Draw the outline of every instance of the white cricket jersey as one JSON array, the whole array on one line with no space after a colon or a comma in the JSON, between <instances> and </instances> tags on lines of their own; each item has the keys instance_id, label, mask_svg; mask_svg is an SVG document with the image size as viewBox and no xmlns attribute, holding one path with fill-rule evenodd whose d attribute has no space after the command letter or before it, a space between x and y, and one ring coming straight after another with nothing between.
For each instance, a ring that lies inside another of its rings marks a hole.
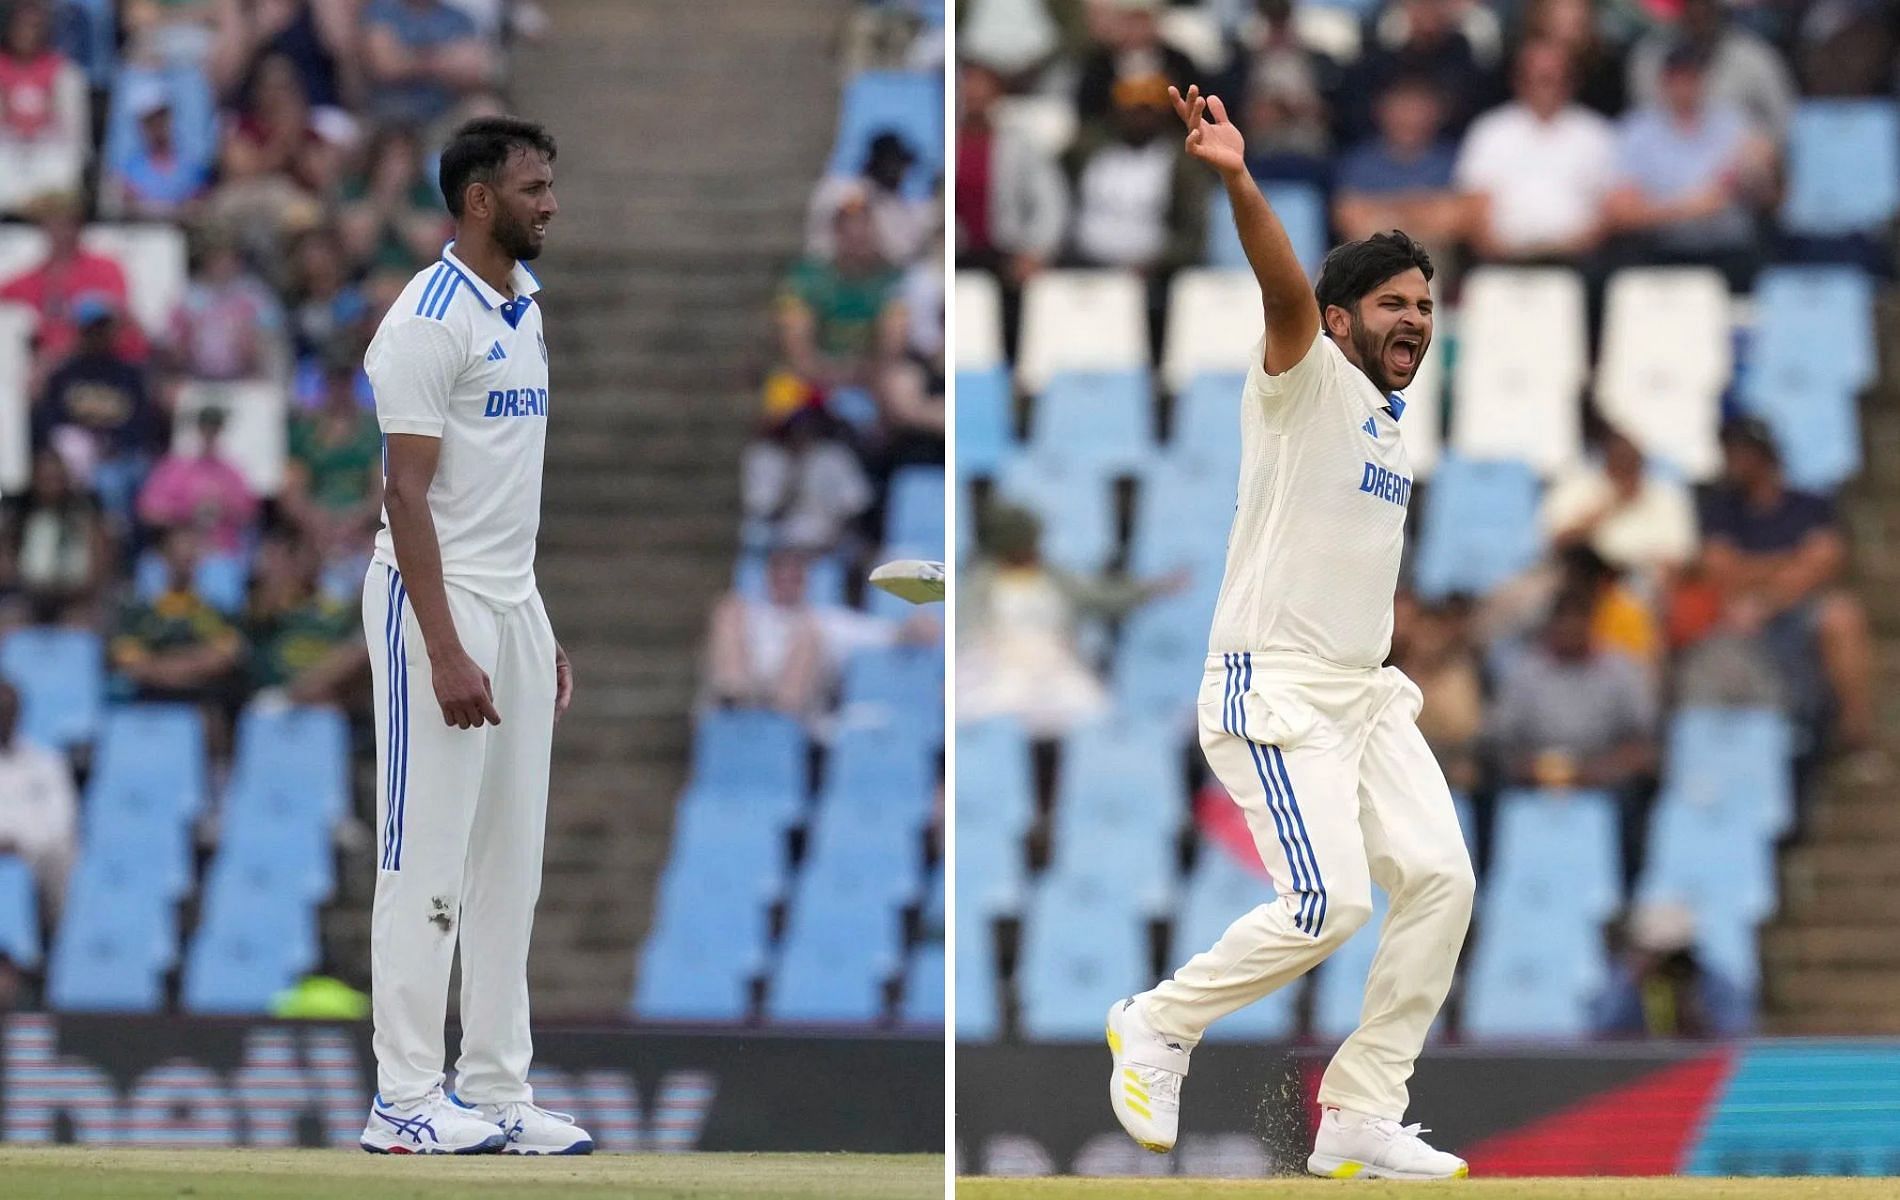
<instances>
[{"instance_id":1,"label":"white cricket jersey","mask_svg":"<svg viewBox=\"0 0 1900 1200\"><path fill-rule=\"evenodd\" d=\"M441 438L440 459L427 498L439 543L445 580L504 606L525 601L535 590L533 563L539 521L549 396L548 360L540 307L531 300L540 283L525 265L517 264L511 279L514 301L498 293L455 256L451 245L440 261L417 273L388 312L366 352L365 366L374 391L378 421L384 434L416 434ZM373 554L377 561L397 566L386 509Z\"/></svg>"},{"instance_id":2,"label":"white cricket jersey","mask_svg":"<svg viewBox=\"0 0 1900 1200\"><path fill-rule=\"evenodd\" d=\"M1210 635L1210 652L1287 650L1351 667L1377 667L1389 652L1393 607L1412 479L1397 427L1404 400L1381 393L1323 331L1298 364L1276 376L1263 370L1264 341L1256 345L1241 404L1242 468L1222 587Z\"/></svg>"}]
</instances>

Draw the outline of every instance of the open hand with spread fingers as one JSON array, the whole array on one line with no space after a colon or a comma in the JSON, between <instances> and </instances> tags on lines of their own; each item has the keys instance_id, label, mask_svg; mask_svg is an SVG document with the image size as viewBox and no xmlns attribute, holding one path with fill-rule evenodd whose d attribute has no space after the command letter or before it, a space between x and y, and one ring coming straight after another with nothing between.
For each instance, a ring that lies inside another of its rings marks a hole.
<instances>
[{"instance_id":1,"label":"open hand with spread fingers","mask_svg":"<svg viewBox=\"0 0 1900 1200\"><path fill-rule=\"evenodd\" d=\"M1177 88L1170 86L1169 96L1177 114L1188 128L1186 148L1191 156L1209 165L1224 176L1245 173L1244 140L1237 128L1231 122L1219 97L1201 94L1197 85L1191 85L1184 96Z\"/></svg>"}]
</instances>

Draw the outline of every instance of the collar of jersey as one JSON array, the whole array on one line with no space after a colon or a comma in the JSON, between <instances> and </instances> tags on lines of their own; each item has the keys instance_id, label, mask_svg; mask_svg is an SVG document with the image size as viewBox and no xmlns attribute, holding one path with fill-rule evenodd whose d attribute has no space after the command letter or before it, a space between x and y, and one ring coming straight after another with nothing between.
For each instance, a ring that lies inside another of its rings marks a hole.
<instances>
[{"instance_id":1,"label":"collar of jersey","mask_svg":"<svg viewBox=\"0 0 1900 1200\"><path fill-rule=\"evenodd\" d=\"M452 241L443 248L442 260L462 277L463 282L474 291L487 310L511 303L455 255ZM540 289L540 281L525 264L517 261L511 275L511 284L518 299L532 295Z\"/></svg>"},{"instance_id":2,"label":"collar of jersey","mask_svg":"<svg viewBox=\"0 0 1900 1200\"><path fill-rule=\"evenodd\" d=\"M1387 394L1387 401L1386 410L1396 423L1401 417L1406 405L1402 395L1398 391Z\"/></svg>"}]
</instances>

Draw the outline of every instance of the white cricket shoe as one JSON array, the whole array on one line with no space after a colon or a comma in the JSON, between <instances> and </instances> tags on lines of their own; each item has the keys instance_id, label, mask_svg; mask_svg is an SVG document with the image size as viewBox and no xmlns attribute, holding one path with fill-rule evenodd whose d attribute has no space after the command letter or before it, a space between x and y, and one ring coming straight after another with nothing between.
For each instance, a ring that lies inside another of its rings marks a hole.
<instances>
[{"instance_id":1,"label":"white cricket shoe","mask_svg":"<svg viewBox=\"0 0 1900 1200\"><path fill-rule=\"evenodd\" d=\"M589 1134L576 1125L571 1115L548 1110L527 1102L512 1102L498 1105L474 1105L474 1110L500 1128L508 1140L501 1153L523 1155L583 1155L592 1153L596 1146Z\"/></svg>"},{"instance_id":2,"label":"white cricket shoe","mask_svg":"<svg viewBox=\"0 0 1900 1200\"><path fill-rule=\"evenodd\" d=\"M1156 1153L1170 1152L1177 1138L1180 1090L1188 1068L1189 1050L1180 1043L1167 1040L1144 1021L1133 998L1119 1001L1108 1011L1106 1038L1114 1059L1109 1091L1113 1110L1125 1130L1144 1148Z\"/></svg>"},{"instance_id":3,"label":"white cricket shoe","mask_svg":"<svg viewBox=\"0 0 1900 1200\"><path fill-rule=\"evenodd\" d=\"M1419 1124L1402 1125L1394 1120L1375 1117L1327 1106L1323 1111L1313 1153L1308 1160L1308 1173L1333 1179L1366 1178L1393 1180L1438 1180L1467 1177L1469 1167L1463 1159L1431 1147L1419 1135L1426 1130Z\"/></svg>"},{"instance_id":4,"label":"white cricket shoe","mask_svg":"<svg viewBox=\"0 0 1900 1200\"><path fill-rule=\"evenodd\" d=\"M386 1105L379 1093L374 1099L360 1145L370 1153L407 1154L476 1154L501 1152L508 1138L494 1123L472 1109L453 1101L439 1085L420 1101L402 1105Z\"/></svg>"}]
</instances>

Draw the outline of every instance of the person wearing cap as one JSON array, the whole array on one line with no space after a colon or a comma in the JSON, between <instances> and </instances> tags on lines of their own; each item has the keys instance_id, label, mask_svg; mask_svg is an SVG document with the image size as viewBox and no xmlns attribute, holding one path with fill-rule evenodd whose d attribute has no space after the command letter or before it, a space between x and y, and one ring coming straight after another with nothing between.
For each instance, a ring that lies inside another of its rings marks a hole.
<instances>
[{"instance_id":1,"label":"person wearing cap","mask_svg":"<svg viewBox=\"0 0 1900 1200\"><path fill-rule=\"evenodd\" d=\"M1171 270L1200 261L1205 233L1206 180L1192 165L1172 132L1167 78L1157 73L1122 78L1112 86L1113 108L1105 125L1084 129L1064 159L1074 205L1069 254L1081 265L1125 268L1147 273L1156 284Z\"/></svg>"},{"instance_id":2,"label":"person wearing cap","mask_svg":"<svg viewBox=\"0 0 1900 1200\"><path fill-rule=\"evenodd\" d=\"M1638 262L1702 263L1720 267L1736 288L1746 287L1760 261L1756 221L1773 200L1774 149L1735 103L1708 94L1706 50L1684 41L1671 48L1664 60L1658 99L1623 115L1618 134L1617 183L1603 204L1606 228L1619 239L1612 252Z\"/></svg>"},{"instance_id":3,"label":"person wearing cap","mask_svg":"<svg viewBox=\"0 0 1900 1200\"><path fill-rule=\"evenodd\" d=\"M1590 1005L1592 1030L1600 1036L1621 1037L1727 1038L1747 1035L1754 1024L1752 997L1713 968L1696 951L1697 930L1694 913L1677 901L1650 901L1632 909L1620 925L1609 928L1606 938L1613 966L1611 979Z\"/></svg>"},{"instance_id":4,"label":"person wearing cap","mask_svg":"<svg viewBox=\"0 0 1900 1200\"><path fill-rule=\"evenodd\" d=\"M281 510L326 559L364 551L378 526L382 495L381 433L372 407L364 407L358 395L359 368L351 347L346 343L335 346L323 365L322 402L316 409L295 414L291 421L284 481L277 500Z\"/></svg>"},{"instance_id":5,"label":"person wearing cap","mask_svg":"<svg viewBox=\"0 0 1900 1200\"><path fill-rule=\"evenodd\" d=\"M124 354L122 328L126 324L115 301L105 295L86 292L72 302L68 316L76 331L77 343L68 357L52 371L31 413L34 446L58 448L81 484L96 489L108 514L121 523L130 520L134 499L152 460L163 450L166 438L166 421L154 398L145 368Z\"/></svg>"},{"instance_id":6,"label":"person wearing cap","mask_svg":"<svg viewBox=\"0 0 1900 1200\"><path fill-rule=\"evenodd\" d=\"M1780 53L1764 38L1729 19L1725 0L1683 0L1676 21L1655 30L1636 44L1628 59L1628 94L1634 105L1656 104L1663 91L1664 61L1676 45L1687 41L1700 51L1706 64L1708 94L1714 99L1736 105L1761 132L1778 142L1784 137L1798 100L1792 76Z\"/></svg>"},{"instance_id":7,"label":"person wearing cap","mask_svg":"<svg viewBox=\"0 0 1900 1200\"><path fill-rule=\"evenodd\" d=\"M125 106L135 119L134 137L105 163L101 185L100 214L114 220L134 219L175 221L188 218L196 201L204 195L210 183L210 163L193 159L182 151L175 136L173 103L165 83L151 76L137 76L128 82L129 96Z\"/></svg>"},{"instance_id":8,"label":"person wearing cap","mask_svg":"<svg viewBox=\"0 0 1900 1200\"><path fill-rule=\"evenodd\" d=\"M197 445L190 449L179 443L156 465L138 496L138 515L146 524L166 528L183 525L197 528L204 534L206 547L214 553L233 555L243 553L256 527L260 501L240 471L224 457L221 441L228 416L223 408L205 407L196 414Z\"/></svg>"},{"instance_id":9,"label":"person wearing cap","mask_svg":"<svg viewBox=\"0 0 1900 1200\"><path fill-rule=\"evenodd\" d=\"M51 7L45 0L15 0L4 13L4 24L0 26L0 164L0 213L16 214L27 201L44 192L78 189L91 149L90 93L83 71L54 46Z\"/></svg>"},{"instance_id":10,"label":"person wearing cap","mask_svg":"<svg viewBox=\"0 0 1900 1200\"><path fill-rule=\"evenodd\" d=\"M900 133L886 128L871 139L860 175L827 177L814 189L807 225L807 254L828 260L836 253L835 216L846 204L861 203L868 208L881 254L888 263L901 268L924 253L937 258L939 242L932 244L929 236L940 228L935 223L934 202L904 194L904 186L917 162L917 153Z\"/></svg>"},{"instance_id":11,"label":"person wearing cap","mask_svg":"<svg viewBox=\"0 0 1900 1200\"><path fill-rule=\"evenodd\" d=\"M66 359L79 341L80 327L74 304L81 295L98 298L110 315L128 311L128 287L124 270L114 258L90 251L81 244L84 221L83 200L76 193L56 192L37 196L26 211L47 239L47 254L38 264L0 285L0 300L26 305L39 314L35 335L36 365L46 370ZM135 320L114 324L114 348L128 362L144 363L151 348Z\"/></svg>"},{"instance_id":12,"label":"person wearing cap","mask_svg":"<svg viewBox=\"0 0 1900 1200\"><path fill-rule=\"evenodd\" d=\"M1699 515L1704 535L1700 569L1720 598L1723 622L1730 630L1757 638L1781 672L1799 718L1812 727L1830 728L1835 749L1866 751L1876 738L1872 666L1875 656L1865 610L1842 582L1847 563L1847 544L1834 504L1826 497L1787 486L1774 434L1765 421L1745 417L1724 425L1721 435L1724 464L1722 480L1707 494Z\"/></svg>"},{"instance_id":13,"label":"person wearing cap","mask_svg":"<svg viewBox=\"0 0 1900 1200\"><path fill-rule=\"evenodd\" d=\"M1166 0L1106 0L1091 7L1090 15L1095 44L1082 62L1076 94L1076 108L1084 124L1110 121L1118 105L1115 88L1125 81L1159 75L1166 85L1184 87L1197 77L1197 67L1184 52L1162 40L1159 21Z\"/></svg>"}]
</instances>

